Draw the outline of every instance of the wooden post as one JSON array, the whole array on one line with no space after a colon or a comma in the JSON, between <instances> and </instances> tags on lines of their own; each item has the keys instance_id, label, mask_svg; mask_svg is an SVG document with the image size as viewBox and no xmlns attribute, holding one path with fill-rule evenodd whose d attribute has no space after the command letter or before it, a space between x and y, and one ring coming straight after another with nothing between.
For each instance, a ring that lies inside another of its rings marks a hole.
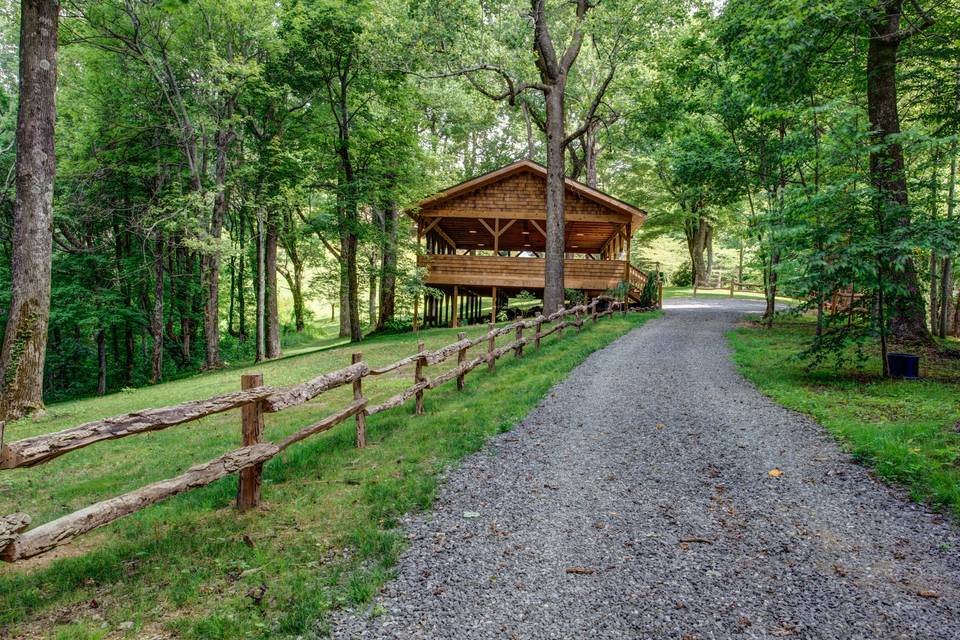
<instances>
[{"instance_id":1,"label":"wooden post","mask_svg":"<svg viewBox=\"0 0 960 640\"><path fill-rule=\"evenodd\" d=\"M239 476L239 483L236 503L239 510L244 511L259 506L261 494L262 476L262 463L241 470ZM241 409L242 431L242 447L250 446L261 443L264 427L262 402L258 401L244 405ZM241 376L241 389L246 390L255 388L263 385L263 375L259 374L245 374Z\"/></svg>"},{"instance_id":2,"label":"wooden post","mask_svg":"<svg viewBox=\"0 0 960 640\"><path fill-rule=\"evenodd\" d=\"M461 348L458 353L458 367L462 365L466 360L466 355L467 351L466 348ZM464 380L465 374L461 373L457 378L457 389L461 391L464 389ZM460 332L457 337L459 342L466 339L466 332Z\"/></svg>"},{"instance_id":3,"label":"wooden post","mask_svg":"<svg viewBox=\"0 0 960 640\"><path fill-rule=\"evenodd\" d=\"M535 338L534 336L535 344L535 348L538 349L540 348L542 322L542 321L539 316L535 328Z\"/></svg>"},{"instance_id":4,"label":"wooden post","mask_svg":"<svg viewBox=\"0 0 960 640\"><path fill-rule=\"evenodd\" d=\"M356 448L364 448L366 445L366 438L365 411L361 410L355 415L356 425ZM357 377L353 383L353 392L354 400L358 401L362 399L362 377ZM352 354L351 363L356 364L362 361L362 353L357 352Z\"/></svg>"},{"instance_id":5,"label":"wooden post","mask_svg":"<svg viewBox=\"0 0 960 640\"><path fill-rule=\"evenodd\" d=\"M734 292L735 282L733 278L731 278L730 291L730 297L733 298L734 296Z\"/></svg>"},{"instance_id":6,"label":"wooden post","mask_svg":"<svg viewBox=\"0 0 960 640\"><path fill-rule=\"evenodd\" d=\"M558 339L563 337L563 323L565 323L566 315L560 314L557 319L561 326L558 328L557 333ZM561 312L565 311L565 307L561 306L560 310Z\"/></svg>"},{"instance_id":7,"label":"wooden post","mask_svg":"<svg viewBox=\"0 0 960 640\"><path fill-rule=\"evenodd\" d=\"M491 321L490 319L490 323L495 323L497 319L497 295L498 291L495 285L492 289Z\"/></svg>"},{"instance_id":8,"label":"wooden post","mask_svg":"<svg viewBox=\"0 0 960 640\"><path fill-rule=\"evenodd\" d=\"M661 267L659 261L656 264L656 272L658 292L658 308L662 308L663 297L662 296L662 286Z\"/></svg>"},{"instance_id":9,"label":"wooden post","mask_svg":"<svg viewBox=\"0 0 960 640\"><path fill-rule=\"evenodd\" d=\"M519 358L523 357L523 342L522 344L523 324L518 324L515 331L515 337L517 344L515 351L515 357Z\"/></svg>"},{"instance_id":10,"label":"wooden post","mask_svg":"<svg viewBox=\"0 0 960 640\"><path fill-rule=\"evenodd\" d=\"M488 371L494 372L496 367L496 362L493 353L495 349L496 336L492 335L488 339ZM496 328L495 323L491 322L488 326L489 332L493 332Z\"/></svg>"},{"instance_id":11,"label":"wooden post","mask_svg":"<svg viewBox=\"0 0 960 640\"><path fill-rule=\"evenodd\" d=\"M426 365L426 356L420 355L416 361L415 368L415 377L414 382L416 386L425 381L425 377L423 373L423 369ZM424 411L423 398L423 390L421 389L415 393L415 415L423 415ZM418 341L417 346L417 352L422 355L425 350L424 341Z\"/></svg>"},{"instance_id":12,"label":"wooden post","mask_svg":"<svg viewBox=\"0 0 960 640\"><path fill-rule=\"evenodd\" d=\"M580 311L578 308L575 314L575 320L577 332L579 334L581 330L581 320Z\"/></svg>"},{"instance_id":13,"label":"wooden post","mask_svg":"<svg viewBox=\"0 0 960 640\"><path fill-rule=\"evenodd\" d=\"M592 312L591 314L592 322L595 323L597 322L598 318L597 308L599 303L599 299L595 298L592 302Z\"/></svg>"},{"instance_id":14,"label":"wooden post","mask_svg":"<svg viewBox=\"0 0 960 640\"><path fill-rule=\"evenodd\" d=\"M457 285L454 285L453 290L451 304L451 327L456 329L459 325L459 289Z\"/></svg>"}]
</instances>

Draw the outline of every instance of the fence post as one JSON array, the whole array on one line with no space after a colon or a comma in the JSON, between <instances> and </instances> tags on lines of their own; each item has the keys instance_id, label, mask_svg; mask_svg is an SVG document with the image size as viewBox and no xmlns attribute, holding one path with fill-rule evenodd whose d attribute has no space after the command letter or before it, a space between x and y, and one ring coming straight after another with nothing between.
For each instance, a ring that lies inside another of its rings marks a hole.
<instances>
[{"instance_id":1,"label":"fence post","mask_svg":"<svg viewBox=\"0 0 960 640\"><path fill-rule=\"evenodd\" d=\"M458 367L462 366L466 359L466 348L461 348L458 353ZM457 377L457 389L461 392L464 388L464 380L465 374L461 372ZM458 341L462 341L466 339L466 332L458 332Z\"/></svg>"},{"instance_id":2,"label":"fence post","mask_svg":"<svg viewBox=\"0 0 960 640\"><path fill-rule=\"evenodd\" d=\"M425 350L424 341L418 341L417 346L417 350L420 355L416 360L414 382L416 386L425 381L425 377L423 373L423 369L426 365L426 358L423 354ZM416 399L415 408L415 415L423 415L424 411L423 398L423 389L416 390L415 399Z\"/></svg>"},{"instance_id":3,"label":"fence post","mask_svg":"<svg viewBox=\"0 0 960 640\"><path fill-rule=\"evenodd\" d=\"M356 448L364 448L366 445L366 439L365 410L361 410L355 415L356 423ZM353 383L353 392L354 400L358 401L362 399L362 377L357 377ZM352 354L351 360L352 364L356 364L362 361L362 352L357 352Z\"/></svg>"},{"instance_id":4,"label":"fence post","mask_svg":"<svg viewBox=\"0 0 960 640\"><path fill-rule=\"evenodd\" d=\"M488 371L494 372L496 367L496 363L494 355L496 336L491 334L496 328L496 324L491 322L488 326L489 331L491 335L488 339Z\"/></svg>"},{"instance_id":5,"label":"fence post","mask_svg":"<svg viewBox=\"0 0 960 640\"><path fill-rule=\"evenodd\" d=\"M734 291L735 283L734 279L731 279L730 290L730 297L733 298L734 296Z\"/></svg>"},{"instance_id":6,"label":"fence post","mask_svg":"<svg viewBox=\"0 0 960 640\"><path fill-rule=\"evenodd\" d=\"M236 504L240 512L259 506L261 494L262 476L262 463L241 470L239 474L239 483ZM262 403L258 401L243 405L241 409L242 431L242 445L246 447L257 444L261 442L264 428ZM241 389L246 390L255 388L263 385L263 375L259 374L245 374L241 376Z\"/></svg>"},{"instance_id":7,"label":"fence post","mask_svg":"<svg viewBox=\"0 0 960 640\"><path fill-rule=\"evenodd\" d=\"M581 318L580 311L579 307L578 307L575 313L575 320L577 332L579 334L581 330Z\"/></svg>"},{"instance_id":8,"label":"fence post","mask_svg":"<svg viewBox=\"0 0 960 640\"><path fill-rule=\"evenodd\" d=\"M563 332L564 328L563 326L566 321L565 307L561 307L559 310L561 313L557 319L560 324L557 331L558 339L563 337Z\"/></svg>"},{"instance_id":9,"label":"fence post","mask_svg":"<svg viewBox=\"0 0 960 640\"><path fill-rule=\"evenodd\" d=\"M592 310L591 314L592 322L596 323L598 319L597 314L597 310L599 299L595 298L592 302Z\"/></svg>"},{"instance_id":10,"label":"fence post","mask_svg":"<svg viewBox=\"0 0 960 640\"><path fill-rule=\"evenodd\" d=\"M523 347L522 336L523 330L522 319L516 328L515 335L517 345L515 349L515 357L519 358L523 357Z\"/></svg>"},{"instance_id":11,"label":"fence post","mask_svg":"<svg viewBox=\"0 0 960 640\"><path fill-rule=\"evenodd\" d=\"M538 315L538 316L535 328L535 348L538 349L540 348L541 335L542 325L542 315Z\"/></svg>"}]
</instances>

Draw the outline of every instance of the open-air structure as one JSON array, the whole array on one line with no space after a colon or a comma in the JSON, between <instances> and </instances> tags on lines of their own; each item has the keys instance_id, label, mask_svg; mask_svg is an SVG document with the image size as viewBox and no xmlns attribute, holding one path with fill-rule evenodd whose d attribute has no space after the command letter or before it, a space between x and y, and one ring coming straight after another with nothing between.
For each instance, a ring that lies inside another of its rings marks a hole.
<instances>
[{"instance_id":1,"label":"open-air structure","mask_svg":"<svg viewBox=\"0 0 960 640\"><path fill-rule=\"evenodd\" d=\"M425 284L443 292L443 296L425 298L422 323L428 326L467 324L494 318L509 298L524 290L542 298L545 274L546 168L532 161L522 160L447 189L420 202L417 210L411 213L417 223L417 236L421 249L419 265L426 268ZM601 295L625 282L624 291L629 299L638 300L647 276L629 263L631 235L646 220L644 211L579 182L567 178L565 190L565 288L579 290L589 297Z\"/></svg>"}]
</instances>

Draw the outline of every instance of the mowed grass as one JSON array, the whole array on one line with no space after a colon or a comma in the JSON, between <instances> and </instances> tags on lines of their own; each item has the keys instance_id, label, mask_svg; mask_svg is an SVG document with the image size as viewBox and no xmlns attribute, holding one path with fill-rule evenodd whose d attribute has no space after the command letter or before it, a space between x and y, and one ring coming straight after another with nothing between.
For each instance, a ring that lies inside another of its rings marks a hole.
<instances>
[{"instance_id":1,"label":"mowed grass","mask_svg":"<svg viewBox=\"0 0 960 640\"><path fill-rule=\"evenodd\" d=\"M105 637L261 638L322 636L325 616L332 608L369 601L389 575L404 539L395 528L402 513L430 507L442 468L482 446L487 437L510 428L583 358L655 314L631 314L587 323L579 337L572 328L546 339L539 351L527 346L524 359L504 356L491 376L482 366L466 377L466 390L458 393L453 382L426 393L426 416L411 416L412 404L368 418L368 448L355 449L353 420L295 446L265 466L262 508L240 516L232 507L236 489L235 476L189 492L98 530L45 557L0 568L0 637L100 638ZM95 445L34 468L1 472L0 513L26 511L38 524L178 472L237 447L241 436L238 410L170 429ZM6 437L12 440L142 408L167 405L237 389L241 373L262 371L267 385L289 385L349 364L351 351L359 350L374 367L415 352L417 336L406 334L372 338L357 346L310 353L250 367L214 373L126 393L50 406L46 417L9 426ZM352 398L349 387L325 394L307 405L266 416L266 438L274 441L332 412ZM390 375L364 379L364 393L375 403L412 384L412 366ZM455 341L457 330L435 329L420 333L429 350ZM455 365L455 356L444 366L427 368L430 377ZM470 337L484 333L485 326L466 328Z\"/></svg>"},{"instance_id":2,"label":"mowed grass","mask_svg":"<svg viewBox=\"0 0 960 640\"><path fill-rule=\"evenodd\" d=\"M694 297L694 292L693 287L664 287L663 292L664 299L679 298L690 298ZM706 289L698 288L696 297L717 297L730 299L729 289ZM766 299L764 293L760 292L736 291L733 297L736 299L757 300L762 301ZM777 296L777 300L783 302L791 302L792 298L781 296Z\"/></svg>"},{"instance_id":3,"label":"mowed grass","mask_svg":"<svg viewBox=\"0 0 960 640\"><path fill-rule=\"evenodd\" d=\"M879 353L872 353L861 369L847 368L837 370L833 362L811 369L793 356L803 349L803 341L814 330L811 322L791 320L768 329L745 325L728 334L739 370L767 395L784 406L811 416L837 436L857 460L870 467L882 478L908 487L913 498L960 515L960 358L935 358L928 354L921 359L921 375L927 378L917 381L885 380L875 373L880 369Z\"/></svg>"}]
</instances>

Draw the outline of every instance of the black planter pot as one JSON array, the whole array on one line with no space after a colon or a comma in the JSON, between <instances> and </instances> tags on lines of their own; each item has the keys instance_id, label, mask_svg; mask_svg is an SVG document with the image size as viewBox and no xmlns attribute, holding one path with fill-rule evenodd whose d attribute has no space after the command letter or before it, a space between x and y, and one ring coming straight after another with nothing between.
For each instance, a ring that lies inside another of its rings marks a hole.
<instances>
[{"instance_id":1,"label":"black planter pot","mask_svg":"<svg viewBox=\"0 0 960 640\"><path fill-rule=\"evenodd\" d=\"M890 378L895 378L909 380L914 380L919 379L919 356L913 354L893 353L887 353L887 359Z\"/></svg>"}]
</instances>

